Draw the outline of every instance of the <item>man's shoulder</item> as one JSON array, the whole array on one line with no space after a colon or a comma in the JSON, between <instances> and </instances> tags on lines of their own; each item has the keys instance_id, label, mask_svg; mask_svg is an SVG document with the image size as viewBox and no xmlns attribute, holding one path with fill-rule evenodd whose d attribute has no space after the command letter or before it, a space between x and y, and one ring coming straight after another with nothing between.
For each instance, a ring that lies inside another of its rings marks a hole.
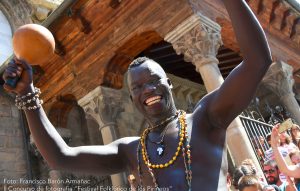
<instances>
[{"instance_id":1,"label":"man's shoulder","mask_svg":"<svg viewBox=\"0 0 300 191\"><path fill-rule=\"evenodd\" d=\"M141 137L124 137L119 139L118 139L114 141L115 143L125 145L135 144L139 142L140 138Z\"/></svg>"},{"instance_id":2,"label":"man's shoulder","mask_svg":"<svg viewBox=\"0 0 300 191\"><path fill-rule=\"evenodd\" d=\"M131 161L135 159L136 154L140 139L140 137L123 137L125 138L121 138L115 141L118 146L117 145L119 152L120 156L124 159L128 161Z\"/></svg>"},{"instance_id":3,"label":"man's shoulder","mask_svg":"<svg viewBox=\"0 0 300 191\"><path fill-rule=\"evenodd\" d=\"M122 137L124 138L117 139L117 140L113 142L118 145L118 148L124 152L129 152L133 150L137 150L136 149L140 140L140 137Z\"/></svg>"}]
</instances>

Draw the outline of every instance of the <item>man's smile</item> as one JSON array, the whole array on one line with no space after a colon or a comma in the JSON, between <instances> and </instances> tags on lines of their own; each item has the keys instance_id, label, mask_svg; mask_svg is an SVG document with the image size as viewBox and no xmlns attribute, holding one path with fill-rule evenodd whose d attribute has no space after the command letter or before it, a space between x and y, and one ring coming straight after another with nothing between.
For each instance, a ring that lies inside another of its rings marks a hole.
<instances>
[{"instance_id":1,"label":"man's smile","mask_svg":"<svg viewBox=\"0 0 300 191\"><path fill-rule=\"evenodd\" d=\"M144 102L145 105L149 106L154 104L158 102L160 102L161 98L161 96L152 96L154 97L147 98Z\"/></svg>"}]
</instances>

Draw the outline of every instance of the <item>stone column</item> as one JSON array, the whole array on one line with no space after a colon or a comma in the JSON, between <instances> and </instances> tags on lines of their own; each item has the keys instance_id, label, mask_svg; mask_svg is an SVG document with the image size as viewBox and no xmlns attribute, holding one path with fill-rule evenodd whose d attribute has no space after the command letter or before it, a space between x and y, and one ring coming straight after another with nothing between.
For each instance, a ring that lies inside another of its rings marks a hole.
<instances>
[{"instance_id":1,"label":"stone column","mask_svg":"<svg viewBox=\"0 0 300 191\"><path fill-rule=\"evenodd\" d=\"M218 65L219 61L216 57L219 48L222 44L221 36L220 32L221 28L218 24L200 14L194 14L178 26L172 31L166 35L165 40L171 43L177 54L183 54L186 62L191 62L196 66L196 70L200 73L207 91L210 92L217 88L222 84L224 80L219 70ZM250 158L254 161L257 166L259 166L259 162L258 162L244 128L237 117L229 126L227 132L227 144L231 154L234 163L238 165L245 159Z\"/></svg>"},{"instance_id":2,"label":"stone column","mask_svg":"<svg viewBox=\"0 0 300 191\"><path fill-rule=\"evenodd\" d=\"M271 65L268 71L263 80L263 84L275 94L277 95L282 103L287 109L293 119L295 119L298 124L300 124L300 109L294 94L293 89L294 81L292 71L293 73L293 68L289 65L281 61L277 61Z\"/></svg>"},{"instance_id":3,"label":"stone column","mask_svg":"<svg viewBox=\"0 0 300 191\"><path fill-rule=\"evenodd\" d=\"M117 117L123 110L121 106L121 93L118 91L113 89L102 87L98 87L92 91L84 97L78 102L79 104L84 110L87 116L91 117L97 122L99 126L99 130L101 133L104 144L108 144L112 142L118 138L117 125ZM118 173L120 174L111 175L112 185L115 186L119 186L123 187L126 185L125 181L125 177L124 173Z\"/></svg>"}]
</instances>

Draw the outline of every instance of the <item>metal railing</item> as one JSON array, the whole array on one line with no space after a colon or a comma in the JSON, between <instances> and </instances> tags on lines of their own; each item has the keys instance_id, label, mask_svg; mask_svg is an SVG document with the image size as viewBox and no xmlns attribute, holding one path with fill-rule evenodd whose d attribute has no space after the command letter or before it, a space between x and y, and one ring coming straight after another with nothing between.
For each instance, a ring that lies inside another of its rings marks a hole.
<instances>
[{"instance_id":1,"label":"metal railing","mask_svg":"<svg viewBox=\"0 0 300 191\"><path fill-rule=\"evenodd\" d=\"M269 149L271 147L270 146L267 142L266 138L269 133L270 133L272 129L272 125L268 124L264 122L253 119L249 117L247 117L240 115L239 117L244 127L248 137L251 143L253 149L259 161L262 162L265 160L265 156L264 155L265 151Z\"/></svg>"}]
</instances>

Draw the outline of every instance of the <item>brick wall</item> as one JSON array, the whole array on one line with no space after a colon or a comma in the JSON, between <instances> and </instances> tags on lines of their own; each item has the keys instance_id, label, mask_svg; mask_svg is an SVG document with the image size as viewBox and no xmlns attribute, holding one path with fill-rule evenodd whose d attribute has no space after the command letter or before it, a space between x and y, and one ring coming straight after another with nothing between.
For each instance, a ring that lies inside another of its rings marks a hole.
<instances>
[{"instance_id":1,"label":"brick wall","mask_svg":"<svg viewBox=\"0 0 300 191\"><path fill-rule=\"evenodd\" d=\"M3 183L4 179L12 179L27 178L27 172L26 149L25 151L23 132L21 125L19 112L14 105L13 99L6 94L0 89L0 162L1 160L0 167L0 183Z\"/></svg>"}]
</instances>

